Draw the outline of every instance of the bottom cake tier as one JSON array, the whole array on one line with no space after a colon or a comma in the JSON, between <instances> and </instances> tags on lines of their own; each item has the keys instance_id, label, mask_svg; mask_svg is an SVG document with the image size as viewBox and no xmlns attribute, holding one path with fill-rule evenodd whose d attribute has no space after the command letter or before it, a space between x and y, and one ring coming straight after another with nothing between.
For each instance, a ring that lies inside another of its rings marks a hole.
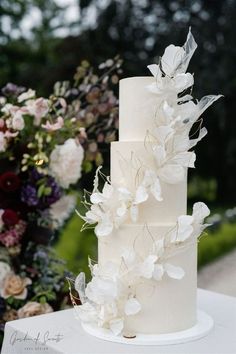
<instances>
[{"instance_id":1,"label":"bottom cake tier","mask_svg":"<svg viewBox=\"0 0 236 354\"><path fill-rule=\"evenodd\" d=\"M108 237L99 238L98 249L98 266L104 268L110 262L114 263L124 269L130 265L126 263L131 261L133 251L143 261L142 266L142 271L147 273L140 280L132 283L132 279L129 279L132 290L132 294L141 306L141 310L137 313L133 315L125 316L123 334L128 336L136 333L151 334L161 334L175 332L185 330L195 325L197 320L196 311L197 271L197 242L196 238L177 247L168 247L164 255L160 253L160 244L167 238L174 226L173 224L131 225L125 225L115 231ZM160 258L165 271L158 281L152 277L148 278L148 273L150 264L143 266L148 256L155 254L158 245L159 252L157 262Z\"/></svg>"}]
</instances>

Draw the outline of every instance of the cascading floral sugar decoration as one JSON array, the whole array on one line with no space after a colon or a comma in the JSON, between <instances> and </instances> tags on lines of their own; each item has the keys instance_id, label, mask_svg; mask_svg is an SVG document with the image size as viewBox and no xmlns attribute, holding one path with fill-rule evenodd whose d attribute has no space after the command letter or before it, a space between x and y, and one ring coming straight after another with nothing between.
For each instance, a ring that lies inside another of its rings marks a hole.
<instances>
[{"instance_id":1,"label":"cascading floral sugar decoration","mask_svg":"<svg viewBox=\"0 0 236 354\"><path fill-rule=\"evenodd\" d=\"M54 92L49 98L37 97L35 90L8 84L1 90L0 105L0 273L0 310L1 324L10 319L38 314L61 306L65 277L65 264L58 259L49 246L53 234L60 229L76 207L78 182L86 178L86 173L103 162L103 145L115 139L118 114L118 101L114 91L121 68L121 61L118 57L106 61L96 70L84 60L78 68L73 83L65 82L55 84Z\"/></svg>"},{"instance_id":2,"label":"cascading floral sugar decoration","mask_svg":"<svg viewBox=\"0 0 236 354\"><path fill-rule=\"evenodd\" d=\"M197 45L190 31L183 47L171 45L166 48L158 66L154 64L147 66L156 80L147 89L156 95L157 103L155 120L156 128L152 132L148 132L144 142L155 164L155 169L148 167L146 161L140 161L140 157L136 157L138 163L136 178L132 188L125 185L115 185L97 169L94 181L94 189L90 195L86 194L84 203L88 210L84 216L79 215L86 221L83 228L95 226L95 233L97 237L109 237L114 229L120 228L125 221L133 223L139 221L139 205L148 201L150 195L153 195L158 203L162 203L162 183L171 184L177 184L183 181L186 175L186 168L193 168L196 157L192 149L207 133L207 129L201 127L202 122L198 119L208 107L221 96L205 96L198 102L189 92L194 82L193 75L186 72L188 65ZM121 258L120 264L110 263L103 266L89 264L93 278L86 286L84 273L80 273L75 282L75 288L79 294L82 305L76 308L82 321L91 323L110 329L116 336L122 332L126 316L133 315L141 311L141 305L135 296L135 287L144 279L152 279L158 282L162 280L164 274L175 279L182 279L185 273L184 269L170 264L168 260L171 256L182 250L199 237L206 226L203 219L211 213L204 203L200 202L193 205L193 215L182 215L178 217L175 227L170 229L161 240L153 241L153 246L145 256L141 257L135 249L126 250ZM135 155L131 161L127 161L122 170L125 176L129 167L134 169L133 162ZM194 123L198 123L198 135L194 137L189 136ZM99 175L106 179L102 191L99 190ZM144 229L149 227L144 225Z\"/></svg>"}]
</instances>

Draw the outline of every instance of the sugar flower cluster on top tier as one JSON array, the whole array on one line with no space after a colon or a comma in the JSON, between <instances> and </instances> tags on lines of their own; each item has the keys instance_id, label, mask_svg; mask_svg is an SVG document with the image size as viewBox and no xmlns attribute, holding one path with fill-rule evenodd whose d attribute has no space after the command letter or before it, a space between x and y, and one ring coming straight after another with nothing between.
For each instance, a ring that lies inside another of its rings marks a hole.
<instances>
[{"instance_id":1,"label":"sugar flower cluster on top tier","mask_svg":"<svg viewBox=\"0 0 236 354\"><path fill-rule=\"evenodd\" d=\"M147 242L151 239L149 252L141 255L139 251L134 248L124 250L121 256L120 263L111 262L109 261L102 265L94 264L90 263L92 279L86 286L84 273L80 273L75 281L75 288L79 294L82 305L75 307L79 317L83 322L95 324L100 327L108 328L116 335L120 334L124 328L127 316L135 315L141 311L142 307L136 295L137 288L143 280L149 281L151 286L155 287L159 281L163 279L164 275L173 279L179 280L184 277L185 273L183 268L171 263L170 259L179 252L183 252L202 232L207 225L203 219L209 215L209 210L204 203L199 202L194 204L192 216L185 215L179 216L178 220L174 228L170 228L162 238L154 237L158 235L150 235L148 230L144 230L140 237L145 237Z\"/></svg>"},{"instance_id":2,"label":"sugar flower cluster on top tier","mask_svg":"<svg viewBox=\"0 0 236 354\"><path fill-rule=\"evenodd\" d=\"M190 31L189 31L186 42L183 47L171 45L166 48L159 65L153 64L148 66L156 81L146 88L157 96L157 106L155 119L156 127L151 133L147 131L147 135L144 144L148 141L149 149L154 161L154 167L148 166L146 162L142 160L138 169L139 181L134 190L130 190L126 185L115 186L107 177L101 193L98 189L98 174L96 174L93 192L90 196L90 201L84 202L89 209L83 217L85 222L84 227L96 224L95 233L98 237L110 235L114 228L120 227L128 218L133 222L138 221L138 206L148 200L152 194L159 203L163 200L161 183L177 184L183 181L186 175L186 169L194 167L196 156L194 152L190 151L207 133L206 128L201 128L201 123L198 119L201 115L212 103L222 96L220 95L211 95L203 97L200 101L194 100L192 96L187 90L191 88L194 82L193 75L186 72L188 65L197 45ZM190 132L194 124L199 122L198 135L193 138L190 137Z\"/></svg>"}]
</instances>

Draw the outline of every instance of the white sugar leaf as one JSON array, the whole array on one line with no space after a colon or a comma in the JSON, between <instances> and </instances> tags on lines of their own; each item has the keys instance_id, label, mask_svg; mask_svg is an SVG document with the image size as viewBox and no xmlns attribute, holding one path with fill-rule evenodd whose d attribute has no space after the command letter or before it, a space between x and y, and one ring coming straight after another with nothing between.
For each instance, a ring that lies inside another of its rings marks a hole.
<instances>
[{"instance_id":1,"label":"white sugar leaf","mask_svg":"<svg viewBox=\"0 0 236 354\"><path fill-rule=\"evenodd\" d=\"M99 222L95 228L95 230L94 231L97 237L101 237L110 235L113 229L113 223L109 220L104 220L100 222Z\"/></svg>"},{"instance_id":2,"label":"white sugar leaf","mask_svg":"<svg viewBox=\"0 0 236 354\"><path fill-rule=\"evenodd\" d=\"M179 183L184 180L186 172L186 169L183 167L178 165L173 164L169 164L165 165L157 171L161 180L167 183L171 184L175 184Z\"/></svg>"},{"instance_id":3,"label":"white sugar leaf","mask_svg":"<svg viewBox=\"0 0 236 354\"><path fill-rule=\"evenodd\" d=\"M194 168L195 167L194 165L196 158L196 156L194 152L191 152L187 151L185 152L181 152L175 155L174 158L171 159L170 163L175 163L184 167Z\"/></svg>"},{"instance_id":4,"label":"white sugar leaf","mask_svg":"<svg viewBox=\"0 0 236 354\"><path fill-rule=\"evenodd\" d=\"M96 171L93 183L93 192L97 192L98 190L99 180L99 176L98 178L99 173L102 168L102 166L99 166L96 170Z\"/></svg>"},{"instance_id":5,"label":"white sugar leaf","mask_svg":"<svg viewBox=\"0 0 236 354\"><path fill-rule=\"evenodd\" d=\"M166 157L166 152L164 146L157 145L153 147L153 154L157 163L158 167L162 165Z\"/></svg>"},{"instance_id":6,"label":"white sugar leaf","mask_svg":"<svg viewBox=\"0 0 236 354\"><path fill-rule=\"evenodd\" d=\"M178 74L173 78L175 87L177 90L177 92L181 92L190 87L193 86L194 82L193 76L189 73L183 74L185 73L180 73L182 74Z\"/></svg>"},{"instance_id":7,"label":"white sugar leaf","mask_svg":"<svg viewBox=\"0 0 236 354\"><path fill-rule=\"evenodd\" d=\"M106 182L104 185L102 193L105 198L107 199L111 198L112 194L113 194L113 190L114 190L113 186Z\"/></svg>"},{"instance_id":8,"label":"white sugar leaf","mask_svg":"<svg viewBox=\"0 0 236 354\"><path fill-rule=\"evenodd\" d=\"M76 291L78 292L82 305L84 303L86 298L85 293L85 274L86 273L82 272L76 277L74 286Z\"/></svg>"},{"instance_id":9,"label":"white sugar leaf","mask_svg":"<svg viewBox=\"0 0 236 354\"><path fill-rule=\"evenodd\" d=\"M124 322L122 318L116 318L118 319L114 319L109 322L110 329L113 333L115 335L119 335L122 331L124 327Z\"/></svg>"},{"instance_id":10,"label":"white sugar leaf","mask_svg":"<svg viewBox=\"0 0 236 354\"><path fill-rule=\"evenodd\" d=\"M117 208L116 212L117 216L121 217L125 215L127 211L127 206L124 204L122 205L118 208Z\"/></svg>"},{"instance_id":11,"label":"white sugar leaf","mask_svg":"<svg viewBox=\"0 0 236 354\"><path fill-rule=\"evenodd\" d=\"M155 255L149 255L139 266L140 275L145 278L150 279L152 276L154 269L154 265L157 259L157 256Z\"/></svg>"},{"instance_id":12,"label":"white sugar leaf","mask_svg":"<svg viewBox=\"0 0 236 354\"><path fill-rule=\"evenodd\" d=\"M150 190L153 195L157 201L161 201L163 200L162 195L162 193L160 181L158 177L156 177L154 181L150 187Z\"/></svg>"},{"instance_id":13,"label":"white sugar leaf","mask_svg":"<svg viewBox=\"0 0 236 354\"><path fill-rule=\"evenodd\" d=\"M191 139L190 142L189 149L193 147L201 140L207 135L207 129L204 127L200 130L198 138L194 139Z\"/></svg>"},{"instance_id":14,"label":"white sugar leaf","mask_svg":"<svg viewBox=\"0 0 236 354\"><path fill-rule=\"evenodd\" d=\"M165 263L164 268L169 277L171 277L171 278L179 280L183 278L185 274L184 270L180 267L172 265L173 264Z\"/></svg>"},{"instance_id":15,"label":"white sugar leaf","mask_svg":"<svg viewBox=\"0 0 236 354\"><path fill-rule=\"evenodd\" d=\"M158 281L162 279L164 273L164 269L162 264L155 264L154 270L153 273L153 278Z\"/></svg>"},{"instance_id":16,"label":"white sugar leaf","mask_svg":"<svg viewBox=\"0 0 236 354\"><path fill-rule=\"evenodd\" d=\"M91 194L90 199L91 203L96 204L102 203L104 200L104 198L102 194L98 192L94 192L96 193Z\"/></svg>"},{"instance_id":17,"label":"white sugar leaf","mask_svg":"<svg viewBox=\"0 0 236 354\"><path fill-rule=\"evenodd\" d=\"M210 211L206 204L202 202L197 202L199 203L195 203L193 207L193 213L192 215L194 219L194 222L198 223L202 223L205 217L209 216L210 212Z\"/></svg>"},{"instance_id":18,"label":"white sugar leaf","mask_svg":"<svg viewBox=\"0 0 236 354\"><path fill-rule=\"evenodd\" d=\"M160 142L161 145L165 145L164 144L169 137L171 136L174 131L170 126L161 126L155 129L155 135L156 139Z\"/></svg>"},{"instance_id":19,"label":"white sugar leaf","mask_svg":"<svg viewBox=\"0 0 236 354\"><path fill-rule=\"evenodd\" d=\"M168 76L172 77L176 70L180 65L184 57L185 53L184 49L183 48L178 46L173 46L175 45L171 44L165 50L163 55L161 59L161 67L165 74Z\"/></svg>"},{"instance_id":20,"label":"white sugar leaf","mask_svg":"<svg viewBox=\"0 0 236 354\"><path fill-rule=\"evenodd\" d=\"M131 219L133 222L137 222L138 218L138 206L136 205L132 205L130 208L130 215Z\"/></svg>"},{"instance_id":21,"label":"white sugar leaf","mask_svg":"<svg viewBox=\"0 0 236 354\"><path fill-rule=\"evenodd\" d=\"M190 29L189 30L187 38L187 39L183 47L184 51L185 51L185 55L179 68L179 71L184 72L186 72L190 60L197 47L197 45L193 36Z\"/></svg>"},{"instance_id":22,"label":"white sugar leaf","mask_svg":"<svg viewBox=\"0 0 236 354\"><path fill-rule=\"evenodd\" d=\"M155 64L150 64L152 65L148 65L147 67L150 71L153 76L156 77L159 75L159 71L160 71L159 65Z\"/></svg>"},{"instance_id":23,"label":"white sugar leaf","mask_svg":"<svg viewBox=\"0 0 236 354\"><path fill-rule=\"evenodd\" d=\"M135 204L139 204L142 203L148 199L148 194L146 188L142 185L140 185L137 189L135 194L135 198L134 202Z\"/></svg>"},{"instance_id":24,"label":"white sugar leaf","mask_svg":"<svg viewBox=\"0 0 236 354\"><path fill-rule=\"evenodd\" d=\"M192 224L194 220L192 216L187 215L183 215L178 217L177 236L177 241L183 242L184 241L190 237L193 232L193 228Z\"/></svg>"},{"instance_id":25,"label":"white sugar leaf","mask_svg":"<svg viewBox=\"0 0 236 354\"><path fill-rule=\"evenodd\" d=\"M125 314L128 315L134 315L141 311L141 305L136 298L131 298L127 300L125 304Z\"/></svg>"},{"instance_id":26,"label":"white sugar leaf","mask_svg":"<svg viewBox=\"0 0 236 354\"><path fill-rule=\"evenodd\" d=\"M76 312L78 315L81 321L87 323L91 322L95 322L97 319L97 314L95 308L88 302L87 302L82 305L76 306L75 308Z\"/></svg>"}]
</instances>

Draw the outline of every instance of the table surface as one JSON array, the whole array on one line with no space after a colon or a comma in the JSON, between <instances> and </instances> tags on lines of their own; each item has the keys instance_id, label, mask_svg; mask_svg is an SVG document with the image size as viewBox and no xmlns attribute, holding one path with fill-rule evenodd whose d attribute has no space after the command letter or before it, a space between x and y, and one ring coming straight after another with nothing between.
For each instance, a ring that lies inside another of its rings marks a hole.
<instances>
[{"instance_id":1,"label":"table surface","mask_svg":"<svg viewBox=\"0 0 236 354\"><path fill-rule=\"evenodd\" d=\"M101 340L89 335L83 331L79 322L75 317L73 309L65 310L25 319L8 322L6 325L2 354L46 353L51 354L59 353L76 354L167 354L236 354L236 298L227 296L220 294L198 289L198 308L206 312L213 317L215 324L213 330L205 337L198 340L182 344L163 346L137 346L114 343ZM39 345L38 341L45 342Z\"/></svg>"}]
</instances>

